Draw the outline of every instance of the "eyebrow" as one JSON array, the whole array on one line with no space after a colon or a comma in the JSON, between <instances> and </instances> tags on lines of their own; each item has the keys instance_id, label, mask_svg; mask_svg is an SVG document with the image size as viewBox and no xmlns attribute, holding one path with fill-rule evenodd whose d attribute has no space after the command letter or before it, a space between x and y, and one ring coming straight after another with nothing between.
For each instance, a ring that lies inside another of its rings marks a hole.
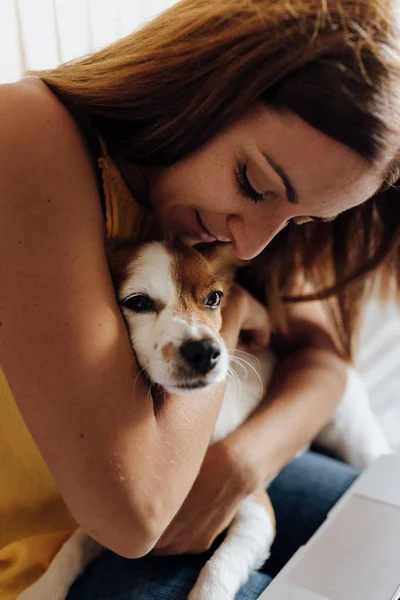
<instances>
[{"instance_id":1,"label":"eyebrow","mask_svg":"<svg viewBox=\"0 0 400 600\"><path fill-rule=\"evenodd\" d=\"M296 191L289 178L285 171L270 158L267 154L263 153L263 155L266 160L271 167L277 174L281 179L284 184L286 193L287 199L291 204L298 204L299 202L298 197Z\"/></svg>"}]
</instances>

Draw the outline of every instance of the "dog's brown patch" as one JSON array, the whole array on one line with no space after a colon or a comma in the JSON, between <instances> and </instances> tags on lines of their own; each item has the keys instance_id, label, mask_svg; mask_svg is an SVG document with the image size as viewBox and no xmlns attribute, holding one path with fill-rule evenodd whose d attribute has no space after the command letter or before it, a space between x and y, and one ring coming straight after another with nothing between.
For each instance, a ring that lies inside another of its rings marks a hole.
<instances>
[{"instance_id":1,"label":"dog's brown patch","mask_svg":"<svg viewBox=\"0 0 400 600\"><path fill-rule=\"evenodd\" d=\"M175 359L177 350L175 345L171 342L169 342L163 346L161 352L163 360L167 362L171 361Z\"/></svg>"},{"instance_id":2,"label":"dog's brown patch","mask_svg":"<svg viewBox=\"0 0 400 600\"><path fill-rule=\"evenodd\" d=\"M233 244L227 243L222 243L218 242L209 244L204 243L196 247L196 250L204 256L210 264L215 277L224 284L226 294L227 296L235 279L235 275L239 268L246 266L251 261L245 261L241 259L238 259L234 252Z\"/></svg>"},{"instance_id":3,"label":"dog's brown patch","mask_svg":"<svg viewBox=\"0 0 400 600\"><path fill-rule=\"evenodd\" d=\"M198 323L202 323L217 331L220 329L222 322L220 309L213 309L206 306L207 299L212 292L216 291L220 291L224 292L224 285L215 275L210 263L198 252L194 249L185 247L176 244L171 248L171 252L173 259L173 278L177 285L179 313L185 318L189 315L189 319L195 319Z\"/></svg>"},{"instance_id":4,"label":"dog's brown patch","mask_svg":"<svg viewBox=\"0 0 400 600\"><path fill-rule=\"evenodd\" d=\"M121 287L128 277L128 268L139 251L143 248L143 244L134 244L130 242L114 242L108 244L106 248L107 254L107 258L114 286L117 289Z\"/></svg>"}]
</instances>

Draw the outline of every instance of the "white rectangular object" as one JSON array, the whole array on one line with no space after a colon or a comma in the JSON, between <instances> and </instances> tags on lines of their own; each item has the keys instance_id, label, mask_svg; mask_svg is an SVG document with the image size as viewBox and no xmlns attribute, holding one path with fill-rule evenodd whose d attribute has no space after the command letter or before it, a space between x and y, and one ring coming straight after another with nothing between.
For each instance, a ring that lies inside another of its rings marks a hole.
<instances>
[{"instance_id":1,"label":"white rectangular object","mask_svg":"<svg viewBox=\"0 0 400 600\"><path fill-rule=\"evenodd\" d=\"M258 600L400 600L400 453L380 458L360 476L328 514L327 519L305 546L301 547L263 593Z\"/></svg>"}]
</instances>

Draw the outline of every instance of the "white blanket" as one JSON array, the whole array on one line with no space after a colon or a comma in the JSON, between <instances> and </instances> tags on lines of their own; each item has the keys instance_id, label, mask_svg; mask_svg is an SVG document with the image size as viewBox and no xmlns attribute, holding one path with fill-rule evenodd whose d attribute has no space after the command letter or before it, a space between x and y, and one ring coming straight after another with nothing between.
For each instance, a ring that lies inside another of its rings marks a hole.
<instances>
[{"instance_id":1,"label":"white blanket","mask_svg":"<svg viewBox=\"0 0 400 600\"><path fill-rule=\"evenodd\" d=\"M364 378L371 400L371 405L391 444L394 448L400 450L400 311L395 304L391 303L384 307L372 298L367 307L364 316L360 342L360 348L357 359L356 364L358 370Z\"/></svg>"}]
</instances>

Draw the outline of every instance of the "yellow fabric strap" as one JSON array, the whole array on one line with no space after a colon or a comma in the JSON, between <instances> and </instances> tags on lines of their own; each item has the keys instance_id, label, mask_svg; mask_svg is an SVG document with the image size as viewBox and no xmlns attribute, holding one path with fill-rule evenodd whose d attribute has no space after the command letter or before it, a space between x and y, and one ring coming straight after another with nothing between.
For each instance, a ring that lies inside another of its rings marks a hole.
<instances>
[{"instance_id":1,"label":"yellow fabric strap","mask_svg":"<svg viewBox=\"0 0 400 600\"><path fill-rule=\"evenodd\" d=\"M17 541L8 545L0 550L0 596L1 600L16 600L17 596L26 588L35 582L44 572L53 558L66 540L71 536L72 531L68 530L34 536Z\"/></svg>"},{"instance_id":2,"label":"yellow fabric strap","mask_svg":"<svg viewBox=\"0 0 400 600\"><path fill-rule=\"evenodd\" d=\"M149 238L153 227L152 219L149 212L134 199L118 167L111 156L108 153L106 143L100 134L97 133L103 155L98 159L98 164L101 169L106 211L106 234L107 240L120 240L143 241Z\"/></svg>"}]
</instances>

